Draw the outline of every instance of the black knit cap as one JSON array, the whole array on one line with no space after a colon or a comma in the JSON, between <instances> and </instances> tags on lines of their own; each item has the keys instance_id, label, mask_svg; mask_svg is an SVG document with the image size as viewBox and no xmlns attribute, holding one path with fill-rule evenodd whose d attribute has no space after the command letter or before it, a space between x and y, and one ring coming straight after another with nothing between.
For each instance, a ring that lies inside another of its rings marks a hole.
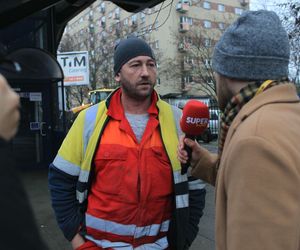
<instances>
[{"instance_id":1,"label":"black knit cap","mask_svg":"<svg viewBox=\"0 0 300 250\"><path fill-rule=\"evenodd\" d=\"M155 58L152 50L150 46L143 40L139 38L135 37L131 37L120 41L118 45L115 47L114 58L114 71L115 75L119 72L123 65L131 59L138 56L148 56L155 60Z\"/></svg>"}]
</instances>

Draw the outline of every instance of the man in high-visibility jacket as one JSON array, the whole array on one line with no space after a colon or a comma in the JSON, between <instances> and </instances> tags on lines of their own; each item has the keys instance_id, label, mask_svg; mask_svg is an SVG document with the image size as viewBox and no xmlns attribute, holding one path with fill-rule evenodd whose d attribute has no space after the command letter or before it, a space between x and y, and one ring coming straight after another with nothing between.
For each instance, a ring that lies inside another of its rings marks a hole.
<instances>
[{"instance_id":1,"label":"man in high-visibility jacket","mask_svg":"<svg viewBox=\"0 0 300 250\"><path fill-rule=\"evenodd\" d=\"M66 137L49 171L49 185L52 199L52 203L59 225L67 239L71 241L73 248L79 250L90 249L187 249L197 235L198 225L205 203L205 185L200 180L196 180L186 174L181 175L179 162L176 155L178 137L181 133L179 126L181 111L161 100L154 89L156 81L156 62L150 46L140 38L129 38L121 41L115 50L114 61L115 80L121 85L106 100L81 112Z\"/></svg>"}]
</instances>

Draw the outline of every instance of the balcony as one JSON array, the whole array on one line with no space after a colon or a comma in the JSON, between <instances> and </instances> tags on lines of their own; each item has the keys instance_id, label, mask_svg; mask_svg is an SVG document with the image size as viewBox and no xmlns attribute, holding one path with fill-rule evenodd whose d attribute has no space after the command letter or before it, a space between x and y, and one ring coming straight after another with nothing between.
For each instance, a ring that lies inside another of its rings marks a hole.
<instances>
[{"instance_id":1,"label":"balcony","mask_svg":"<svg viewBox=\"0 0 300 250\"><path fill-rule=\"evenodd\" d=\"M190 30L190 24L188 23L180 23L179 31L182 32L186 32Z\"/></svg>"},{"instance_id":2,"label":"balcony","mask_svg":"<svg viewBox=\"0 0 300 250\"><path fill-rule=\"evenodd\" d=\"M181 13L186 13L189 9L189 5L186 3L178 3L176 6L176 10Z\"/></svg>"}]
</instances>

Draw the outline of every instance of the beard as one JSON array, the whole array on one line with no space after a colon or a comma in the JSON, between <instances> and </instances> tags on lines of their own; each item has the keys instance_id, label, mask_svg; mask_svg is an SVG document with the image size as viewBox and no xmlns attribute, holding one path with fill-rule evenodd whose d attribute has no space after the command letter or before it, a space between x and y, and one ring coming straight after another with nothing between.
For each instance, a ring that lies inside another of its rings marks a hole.
<instances>
[{"instance_id":1,"label":"beard","mask_svg":"<svg viewBox=\"0 0 300 250\"><path fill-rule=\"evenodd\" d=\"M142 101L150 97L152 94L155 84L148 79L149 80L141 80L141 81L137 83L133 83L123 78L120 83L121 83L122 90L124 94L132 99Z\"/></svg>"}]
</instances>

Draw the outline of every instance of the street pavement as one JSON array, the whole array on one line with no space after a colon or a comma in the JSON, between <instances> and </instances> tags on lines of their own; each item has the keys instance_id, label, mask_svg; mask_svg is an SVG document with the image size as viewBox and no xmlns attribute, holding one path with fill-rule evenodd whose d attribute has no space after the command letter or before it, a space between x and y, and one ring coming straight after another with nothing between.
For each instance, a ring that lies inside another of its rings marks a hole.
<instances>
[{"instance_id":1,"label":"street pavement","mask_svg":"<svg viewBox=\"0 0 300 250\"><path fill-rule=\"evenodd\" d=\"M42 237L48 246L50 250L72 250L70 244L63 236L57 225L53 211L52 211L47 181L47 169L40 169L34 171L30 170L21 172L20 174L32 206L36 219L37 227L38 225ZM206 202L204 214L200 221L198 234L190 249L191 250L212 250L215 248L214 233L214 222L215 218L214 207L214 188L207 183L207 189ZM216 142L212 142L209 144L202 144L210 151L216 152Z\"/></svg>"},{"instance_id":2,"label":"street pavement","mask_svg":"<svg viewBox=\"0 0 300 250\"><path fill-rule=\"evenodd\" d=\"M204 214L200 221L199 226L199 231L197 236L195 240L190 248L190 250L214 250L215 248L215 239L214 235L215 223L215 191L214 187L208 184L206 184L206 190L207 192L206 197L206 201L205 205ZM202 144L202 145L211 152L217 153L217 141L213 141L207 144Z\"/></svg>"}]
</instances>

